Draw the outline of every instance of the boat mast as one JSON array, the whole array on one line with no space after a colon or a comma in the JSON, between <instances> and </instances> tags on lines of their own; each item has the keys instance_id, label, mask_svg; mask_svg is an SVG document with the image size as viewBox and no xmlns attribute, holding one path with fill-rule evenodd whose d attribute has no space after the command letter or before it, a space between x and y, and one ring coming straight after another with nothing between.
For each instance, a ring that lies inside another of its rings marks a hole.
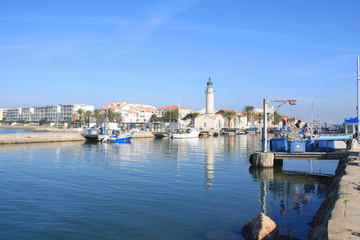
<instances>
[{"instance_id":1,"label":"boat mast","mask_svg":"<svg viewBox=\"0 0 360 240\"><path fill-rule=\"evenodd\" d=\"M313 114L314 109L314 105L313 107L314 103L312 99L312 105L311 120L311 128L310 133L312 137L313 133L314 121L313 117L314 113Z\"/></svg>"},{"instance_id":2,"label":"boat mast","mask_svg":"<svg viewBox=\"0 0 360 240\"><path fill-rule=\"evenodd\" d=\"M178 122L177 126L178 124L178 129L181 129L180 120L180 100L178 100Z\"/></svg>"},{"instance_id":3,"label":"boat mast","mask_svg":"<svg viewBox=\"0 0 360 240\"><path fill-rule=\"evenodd\" d=\"M360 134L359 136L360 128L359 120L360 118L360 111L359 107L360 103L360 84L359 61L359 55L357 58L357 88L358 86L357 93L357 120L358 118L357 125L357 141L360 142Z\"/></svg>"}]
</instances>

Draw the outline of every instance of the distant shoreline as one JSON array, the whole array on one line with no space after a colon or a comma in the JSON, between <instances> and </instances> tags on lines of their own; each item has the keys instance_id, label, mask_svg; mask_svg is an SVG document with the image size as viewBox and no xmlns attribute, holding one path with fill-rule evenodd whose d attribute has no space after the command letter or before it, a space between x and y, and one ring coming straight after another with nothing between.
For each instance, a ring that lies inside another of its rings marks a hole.
<instances>
[{"instance_id":1,"label":"distant shoreline","mask_svg":"<svg viewBox=\"0 0 360 240\"><path fill-rule=\"evenodd\" d=\"M61 129L52 127L42 126L21 126L13 125L15 126L4 125L0 125L0 129L22 129L35 132L66 132L75 133L79 133L79 131L78 130L70 129Z\"/></svg>"},{"instance_id":2,"label":"distant shoreline","mask_svg":"<svg viewBox=\"0 0 360 240\"><path fill-rule=\"evenodd\" d=\"M28 129L26 130L30 129L41 128L45 128L41 126L34 126L30 125L29 127L29 125L25 126L11 125L0 125L0 128L5 129Z\"/></svg>"}]
</instances>

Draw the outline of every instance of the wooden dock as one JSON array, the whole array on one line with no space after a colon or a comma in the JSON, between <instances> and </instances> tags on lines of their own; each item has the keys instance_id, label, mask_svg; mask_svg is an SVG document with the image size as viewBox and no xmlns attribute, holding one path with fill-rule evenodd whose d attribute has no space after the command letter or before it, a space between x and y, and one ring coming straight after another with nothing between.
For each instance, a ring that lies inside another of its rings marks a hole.
<instances>
[{"instance_id":1,"label":"wooden dock","mask_svg":"<svg viewBox=\"0 0 360 240\"><path fill-rule=\"evenodd\" d=\"M253 167L273 167L282 166L284 160L290 160L294 159L305 160L339 160L348 158L353 159L351 158L356 158L360 155L358 151L336 151L334 152L297 152L293 153L285 152L255 152L249 156L249 161Z\"/></svg>"},{"instance_id":2,"label":"wooden dock","mask_svg":"<svg viewBox=\"0 0 360 240\"><path fill-rule=\"evenodd\" d=\"M316 159L331 160L337 160L345 158L349 156L349 151L339 151L337 152L305 152L299 153L279 152L273 152L274 154L274 158L275 160L282 159L299 159L312 160Z\"/></svg>"}]
</instances>

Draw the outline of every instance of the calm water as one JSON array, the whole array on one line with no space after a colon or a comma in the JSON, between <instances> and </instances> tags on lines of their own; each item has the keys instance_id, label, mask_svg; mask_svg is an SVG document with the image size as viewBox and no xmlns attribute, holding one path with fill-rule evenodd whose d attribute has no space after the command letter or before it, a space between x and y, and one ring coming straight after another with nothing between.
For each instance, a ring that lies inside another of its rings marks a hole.
<instances>
[{"instance_id":1,"label":"calm water","mask_svg":"<svg viewBox=\"0 0 360 240\"><path fill-rule=\"evenodd\" d=\"M253 135L232 137L204 138L188 140L170 140L136 139L130 144L98 144L74 143L0 145L0 239L176 239L213 239L217 236L231 236L241 240L240 228L248 221L263 211L275 221L283 233L304 239L310 228L307 224L312 218L324 198L329 180L328 174L333 174L338 161L305 161L285 160L283 170L277 169L254 170L249 168L248 155L259 148L259 137Z\"/></svg>"},{"instance_id":2,"label":"calm water","mask_svg":"<svg viewBox=\"0 0 360 240\"><path fill-rule=\"evenodd\" d=\"M4 129L0 128L0 134L6 134L21 133L33 133L33 131L29 131L25 129Z\"/></svg>"}]
</instances>

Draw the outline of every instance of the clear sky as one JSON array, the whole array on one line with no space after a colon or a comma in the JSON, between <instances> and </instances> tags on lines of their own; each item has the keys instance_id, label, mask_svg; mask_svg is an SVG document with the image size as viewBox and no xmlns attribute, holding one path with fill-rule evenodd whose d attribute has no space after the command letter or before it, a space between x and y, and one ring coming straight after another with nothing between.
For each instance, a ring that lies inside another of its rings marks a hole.
<instances>
[{"instance_id":1,"label":"clear sky","mask_svg":"<svg viewBox=\"0 0 360 240\"><path fill-rule=\"evenodd\" d=\"M297 105L292 107L286 106L279 108L279 112L309 120L313 111L315 119L321 117L321 121L329 123L332 114L334 123L342 123L345 117L356 117L357 79L357 57L360 53L360 29L359 18L360 0L336 1L332 0L240 1L236 0L220 1L211 0L197 1L188 0L172 1L64 0L59 1L39 0L1 0L0 5L0 81L1 85L0 108L37 106L78 103L93 105L98 108L114 101L123 101L162 107L179 103L182 107L197 110L205 107L205 89L209 76L214 83L216 109L232 109L241 111L245 105L261 106L264 98L276 100L297 99Z\"/></svg>"}]
</instances>

